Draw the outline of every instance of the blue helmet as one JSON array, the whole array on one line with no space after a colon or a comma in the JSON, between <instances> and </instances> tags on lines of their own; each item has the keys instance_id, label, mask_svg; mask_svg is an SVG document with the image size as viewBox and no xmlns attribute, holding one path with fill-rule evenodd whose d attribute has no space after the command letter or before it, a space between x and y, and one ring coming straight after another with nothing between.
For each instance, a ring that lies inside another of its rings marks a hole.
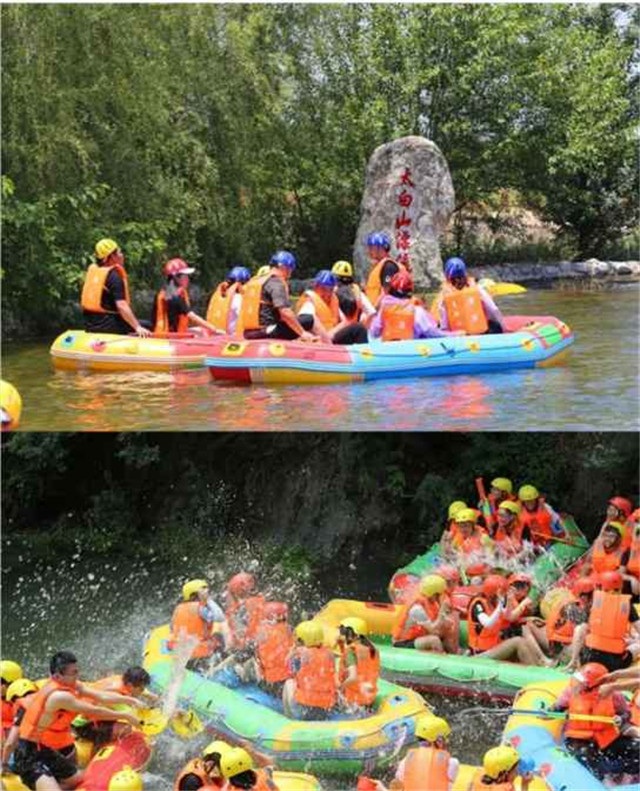
<instances>
[{"instance_id":1,"label":"blue helmet","mask_svg":"<svg viewBox=\"0 0 640 791\"><path fill-rule=\"evenodd\" d=\"M245 267L240 266L236 266L231 269L227 275L227 281L232 282L236 282L245 283L251 278L251 274L249 270Z\"/></svg>"},{"instance_id":2,"label":"blue helmet","mask_svg":"<svg viewBox=\"0 0 640 791\"><path fill-rule=\"evenodd\" d=\"M315 285L331 287L336 287L338 280L334 273L328 270L320 270L315 276L313 281Z\"/></svg>"},{"instance_id":3,"label":"blue helmet","mask_svg":"<svg viewBox=\"0 0 640 791\"><path fill-rule=\"evenodd\" d=\"M445 276L449 281L456 277L467 277L467 271L465 262L460 257L452 257L445 262L444 269Z\"/></svg>"},{"instance_id":4,"label":"blue helmet","mask_svg":"<svg viewBox=\"0 0 640 791\"><path fill-rule=\"evenodd\" d=\"M391 242L389 237L386 233L382 232L375 232L368 235L366 242L367 246L377 247L381 247L388 251L391 247Z\"/></svg>"},{"instance_id":5,"label":"blue helmet","mask_svg":"<svg viewBox=\"0 0 640 791\"><path fill-rule=\"evenodd\" d=\"M280 250L273 254L270 260L270 265L283 266L292 269L296 269L297 263L295 256L291 253L284 250Z\"/></svg>"}]
</instances>

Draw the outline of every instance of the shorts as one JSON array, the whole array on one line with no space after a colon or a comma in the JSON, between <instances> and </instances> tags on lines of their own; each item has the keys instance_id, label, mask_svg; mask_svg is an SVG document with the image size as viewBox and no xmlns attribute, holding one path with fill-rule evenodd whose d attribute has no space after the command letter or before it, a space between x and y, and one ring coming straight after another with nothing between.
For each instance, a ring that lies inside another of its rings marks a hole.
<instances>
[{"instance_id":1,"label":"shorts","mask_svg":"<svg viewBox=\"0 0 640 791\"><path fill-rule=\"evenodd\" d=\"M415 648L415 640L401 640L403 641L394 642L393 645L394 648Z\"/></svg>"},{"instance_id":2,"label":"shorts","mask_svg":"<svg viewBox=\"0 0 640 791\"><path fill-rule=\"evenodd\" d=\"M299 336L289 325L281 321L275 323L259 329L251 330L245 330L244 335L246 340L263 339L297 340ZM304 314L297 317L300 324L304 330L308 332L313 328L314 318L311 314Z\"/></svg>"},{"instance_id":3,"label":"shorts","mask_svg":"<svg viewBox=\"0 0 640 791\"><path fill-rule=\"evenodd\" d=\"M633 659L632 655L628 651L623 654L616 654L603 651L585 646L580 653L580 660L582 664L593 662L602 664L611 672L629 667L632 663Z\"/></svg>"},{"instance_id":4,"label":"shorts","mask_svg":"<svg viewBox=\"0 0 640 791\"><path fill-rule=\"evenodd\" d=\"M75 762L75 747L72 745L61 751L54 750L46 747L39 748L36 743L22 739L20 739L15 752L15 771L20 777L23 783L31 789L35 789L36 783L40 777L51 777L58 781L64 781L76 774L79 770Z\"/></svg>"}]
</instances>

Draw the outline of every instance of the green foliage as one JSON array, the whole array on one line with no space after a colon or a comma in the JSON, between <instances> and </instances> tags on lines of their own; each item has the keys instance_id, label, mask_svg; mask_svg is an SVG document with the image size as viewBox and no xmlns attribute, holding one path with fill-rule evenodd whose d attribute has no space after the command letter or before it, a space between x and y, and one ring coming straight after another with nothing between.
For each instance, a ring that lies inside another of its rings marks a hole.
<instances>
[{"instance_id":1,"label":"green foliage","mask_svg":"<svg viewBox=\"0 0 640 791\"><path fill-rule=\"evenodd\" d=\"M459 210L484 201L501 188L517 189L524 200L561 228L578 256L596 253L637 221L637 170L634 157L637 106L632 100L638 79L633 45L639 10L627 8L625 25L616 24L617 7L537 4L407 5L363 4L334 5L41 5L18 4L2 6L2 159L4 307L42 328L78 297L79 286L97 237L114 236L125 251L134 288L156 285L162 259L178 254L197 264L202 284L209 288L233 262L257 265L276 247L288 246L300 253L303 277L336 258L348 257L357 224L365 166L374 148L396 136L423 133L440 145L452 170Z\"/></svg>"}]
</instances>

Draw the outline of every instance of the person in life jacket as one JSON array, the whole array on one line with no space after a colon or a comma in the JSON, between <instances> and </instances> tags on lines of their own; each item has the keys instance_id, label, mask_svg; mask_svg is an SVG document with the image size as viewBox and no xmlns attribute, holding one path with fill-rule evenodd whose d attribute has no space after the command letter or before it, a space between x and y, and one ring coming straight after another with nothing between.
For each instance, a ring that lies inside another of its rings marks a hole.
<instances>
[{"instance_id":1,"label":"person in life jacket","mask_svg":"<svg viewBox=\"0 0 640 791\"><path fill-rule=\"evenodd\" d=\"M544 635L536 630L535 636L542 648L548 655L561 661L568 659L569 663L574 667L578 666L580 649L575 633L578 626L587 624L592 604L595 587L595 580L593 576L578 578L572 585L570 598L560 597L551 607L545 622Z\"/></svg>"},{"instance_id":2,"label":"person in life jacket","mask_svg":"<svg viewBox=\"0 0 640 791\"><path fill-rule=\"evenodd\" d=\"M287 621L288 617L288 605L282 602L266 602L262 610L262 617L255 635L255 675L260 685L275 696L281 697L284 683L291 675L291 670L289 664L289 656L294 647L295 643L291 629Z\"/></svg>"},{"instance_id":3,"label":"person in life jacket","mask_svg":"<svg viewBox=\"0 0 640 791\"><path fill-rule=\"evenodd\" d=\"M520 517L521 506L513 500L507 500L499 503L497 514L497 526L493 537L494 547L499 556L508 557L516 557L526 550L525 542L531 543L531 535L529 527L522 524Z\"/></svg>"},{"instance_id":4,"label":"person in life jacket","mask_svg":"<svg viewBox=\"0 0 640 791\"><path fill-rule=\"evenodd\" d=\"M380 299L388 291L391 278L398 272L409 272L407 268L390 257L391 242L389 236L383 232L373 232L368 235L366 239L367 253L371 267L368 274L365 289L365 293L371 304L377 309Z\"/></svg>"},{"instance_id":5,"label":"person in life jacket","mask_svg":"<svg viewBox=\"0 0 640 791\"><path fill-rule=\"evenodd\" d=\"M530 577L523 573L516 573L509 576L504 616L506 623L506 627L503 632L504 639L514 636L522 636L528 625L527 619L531 616L533 608L533 602L529 595L532 583Z\"/></svg>"},{"instance_id":6,"label":"person in life jacket","mask_svg":"<svg viewBox=\"0 0 640 791\"><path fill-rule=\"evenodd\" d=\"M513 493L513 485L511 480L506 478L498 477L491 481L489 494L486 499L479 502L478 507L482 512L488 530L492 537L497 525L497 511L500 503L509 500L515 501L516 497Z\"/></svg>"},{"instance_id":7,"label":"person in life jacket","mask_svg":"<svg viewBox=\"0 0 640 791\"><path fill-rule=\"evenodd\" d=\"M244 683L256 679L256 670L254 658L255 640L258 629L263 619L264 607L266 603L263 595L256 590L256 579L251 573L241 572L232 576L229 580L226 587L226 607L225 611L231 635L231 649L235 658L232 666L233 670Z\"/></svg>"},{"instance_id":8,"label":"person in life jacket","mask_svg":"<svg viewBox=\"0 0 640 791\"><path fill-rule=\"evenodd\" d=\"M339 345L348 345L356 343L368 343L368 336L366 327L357 320L356 314L357 306L351 296L343 294L342 301L347 313L342 311L337 290L338 279L334 273L328 270L320 270L314 277L312 289L305 290L296 304L296 312L302 323L304 316L312 316L314 320L313 330L323 341Z\"/></svg>"},{"instance_id":9,"label":"person in life jacket","mask_svg":"<svg viewBox=\"0 0 640 791\"><path fill-rule=\"evenodd\" d=\"M135 727L138 723L138 718L133 712L112 710L108 705L123 704L137 709L140 705L136 698L93 689L79 682L77 658L70 651L59 651L50 660L50 680L32 696L18 729L18 743L15 750L15 770L25 785L37 791L54 791L62 787L73 788L80 784L83 772L78 771L75 761L74 736L71 729L71 723L77 714L107 720L122 720ZM103 705L95 705L87 700L95 701Z\"/></svg>"},{"instance_id":10,"label":"person in life jacket","mask_svg":"<svg viewBox=\"0 0 640 791\"><path fill-rule=\"evenodd\" d=\"M191 324L204 329L207 334L214 334L218 331L213 324L202 318L192 310L188 292L189 276L196 271L180 258L174 258L166 262L163 268L163 272L165 279L165 285L155 296L151 321L154 333L187 333Z\"/></svg>"},{"instance_id":11,"label":"person in life jacket","mask_svg":"<svg viewBox=\"0 0 640 791\"><path fill-rule=\"evenodd\" d=\"M90 684L91 688L109 692L114 692L141 700L147 706L157 706L161 698L147 689L151 682L151 678L144 668L137 666L128 667L123 674L108 676ZM96 746L101 746L125 735L128 731L128 726L111 721L91 721L79 716L72 723L75 734L79 737L90 741Z\"/></svg>"},{"instance_id":12,"label":"person in life jacket","mask_svg":"<svg viewBox=\"0 0 640 791\"><path fill-rule=\"evenodd\" d=\"M434 574L430 574L423 578L419 586L418 595L403 605L392 633L393 645L399 647L412 647L418 650L457 654L459 650L459 636L458 632L459 622L455 617L447 592L447 583L443 578Z\"/></svg>"},{"instance_id":13,"label":"person in life jacket","mask_svg":"<svg viewBox=\"0 0 640 791\"><path fill-rule=\"evenodd\" d=\"M492 547L493 542L484 530L477 525L478 511L470 508L465 508L457 511L455 518L455 535L451 541L451 548L456 552L469 556Z\"/></svg>"},{"instance_id":14,"label":"person in life jacket","mask_svg":"<svg viewBox=\"0 0 640 791\"><path fill-rule=\"evenodd\" d=\"M84 317L84 326L86 331L119 334L128 334L133 331L140 336L148 336L151 332L139 322L131 307L128 278L124 265L124 256L118 244L113 239L101 239L95 246L96 263L90 265L85 276L81 297L81 305Z\"/></svg>"},{"instance_id":15,"label":"person in life jacket","mask_svg":"<svg viewBox=\"0 0 640 791\"><path fill-rule=\"evenodd\" d=\"M521 524L529 529L534 546L548 547L554 538L563 538L565 533L560 516L545 501L535 486L526 483L518 490L518 498L522 505L520 516Z\"/></svg>"},{"instance_id":16,"label":"person in life jacket","mask_svg":"<svg viewBox=\"0 0 640 791\"><path fill-rule=\"evenodd\" d=\"M348 295L356 302L355 319L360 322L366 327L368 327L372 318L375 316L376 310L366 294L355 279L352 264L344 260L339 260L334 263L331 270L338 280L337 287L337 293L341 310L345 316L345 300Z\"/></svg>"},{"instance_id":17,"label":"person in life jacket","mask_svg":"<svg viewBox=\"0 0 640 791\"><path fill-rule=\"evenodd\" d=\"M610 522L617 522L625 525L625 531L623 535L623 542L625 549L629 546L631 538L631 533L627 528L626 524L633 510L633 503L628 499L621 496L614 496L608 501L605 519L601 528L600 537L602 536L602 532Z\"/></svg>"},{"instance_id":18,"label":"person in life jacket","mask_svg":"<svg viewBox=\"0 0 640 791\"><path fill-rule=\"evenodd\" d=\"M193 646L187 668L204 673L209 667L211 659L225 647L229 647L231 638L225 614L219 605L211 598L209 586L206 580L196 579L184 583L182 590L182 601L175 607L171 621L171 632L167 647L174 652L186 641L193 641ZM214 624L220 624L220 634L214 633L213 628Z\"/></svg>"},{"instance_id":19,"label":"person in life jacket","mask_svg":"<svg viewBox=\"0 0 640 791\"><path fill-rule=\"evenodd\" d=\"M636 739L640 739L640 667L637 663L633 666L608 673L602 679L598 686L598 690L601 697L606 696L615 691L628 691L634 694L630 703L630 722L621 728L623 735Z\"/></svg>"},{"instance_id":20,"label":"person in life jacket","mask_svg":"<svg viewBox=\"0 0 640 791\"><path fill-rule=\"evenodd\" d=\"M2 750L2 754L1 758L3 766L7 766L18 741L19 731L19 727L23 719L26 708L30 701L30 697L37 691L37 686L30 680L23 678L18 678L9 685L6 692L6 702L11 706L13 714L13 718L8 729L3 728Z\"/></svg>"},{"instance_id":21,"label":"person in life jacket","mask_svg":"<svg viewBox=\"0 0 640 791\"><path fill-rule=\"evenodd\" d=\"M523 664L551 666L556 663L547 659L537 643L530 635L515 636L504 639L504 633L510 623L506 620L508 580L498 575L492 574L486 577L482 585L482 593L471 600L468 611L468 642L471 653L495 659L514 659Z\"/></svg>"},{"instance_id":22,"label":"person in life jacket","mask_svg":"<svg viewBox=\"0 0 640 791\"><path fill-rule=\"evenodd\" d=\"M340 683L339 689L341 700L349 711L373 707L377 694L377 686L380 673L380 659L378 649L368 638L368 627L363 618L351 617L340 622L338 646L340 657L338 674Z\"/></svg>"},{"instance_id":23,"label":"person in life jacket","mask_svg":"<svg viewBox=\"0 0 640 791\"><path fill-rule=\"evenodd\" d=\"M447 519L447 526L443 534L443 539L446 537L451 540L455 539L457 532L457 528L455 518L458 511L469 508L468 507L465 501L454 501L448 506Z\"/></svg>"},{"instance_id":24,"label":"person in life jacket","mask_svg":"<svg viewBox=\"0 0 640 791\"><path fill-rule=\"evenodd\" d=\"M427 714L419 717L415 724L415 736L419 745L410 749L405 757L398 765L392 787L410 791L450 791L457 778L459 770L459 761L451 756L448 750L448 738L451 732L448 722L442 718ZM387 791L387 788L381 781L376 781L376 791Z\"/></svg>"},{"instance_id":25,"label":"person in life jacket","mask_svg":"<svg viewBox=\"0 0 640 791\"><path fill-rule=\"evenodd\" d=\"M502 314L489 294L477 284L470 282L464 261L459 258L450 259L445 266L446 281L442 288L440 298L438 302L439 324L443 330L462 330L465 334L474 335L504 332L504 320Z\"/></svg>"},{"instance_id":26,"label":"person in life jacket","mask_svg":"<svg viewBox=\"0 0 640 791\"><path fill-rule=\"evenodd\" d=\"M223 787L224 791L232 791L239 788L243 791L278 791L278 787L273 778L271 767L256 769L252 758L248 751L239 747L233 747L222 754L220 762L221 773L226 782Z\"/></svg>"},{"instance_id":27,"label":"person in life jacket","mask_svg":"<svg viewBox=\"0 0 640 791\"><path fill-rule=\"evenodd\" d=\"M222 755L232 749L230 744L220 740L215 740L207 745L200 756L189 761L178 774L174 783L174 791L214 791L218 789L222 789L225 784L225 779L222 774L221 767Z\"/></svg>"},{"instance_id":28,"label":"person in life jacket","mask_svg":"<svg viewBox=\"0 0 640 791\"><path fill-rule=\"evenodd\" d=\"M633 523L632 530L631 543L629 549L629 555L626 561L623 576L624 583L623 592L631 594L634 604L640 600L640 525Z\"/></svg>"},{"instance_id":29,"label":"person in life jacket","mask_svg":"<svg viewBox=\"0 0 640 791\"><path fill-rule=\"evenodd\" d=\"M226 277L216 288L210 298L206 314L206 320L215 327L218 333L231 335L235 334L241 312L243 285L251 279L251 274L248 268L240 266L235 266L228 272Z\"/></svg>"},{"instance_id":30,"label":"person in life jacket","mask_svg":"<svg viewBox=\"0 0 640 791\"><path fill-rule=\"evenodd\" d=\"M629 560L630 550L623 547L623 537L625 530L624 526L619 522L609 522L602 530L600 535L596 540L591 551L590 562L584 568L599 574L606 571L620 571L626 574L626 566Z\"/></svg>"},{"instance_id":31,"label":"person in life jacket","mask_svg":"<svg viewBox=\"0 0 640 791\"><path fill-rule=\"evenodd\" d=\"M302 621L295 629L297 644L290 656L291 677L285 683L282 697L285 714L290 718L302 720L325 720L337 703L338 683L333 652L323 644L324 636L322 625L314 621Z\"/></svg>"},{"instance_id":32,"label":"person in life jacket","mask_svg":"<svg viewBox=\"0 0 640 791\"><path fill-rule=\"evenodd\" d=\"M245 284L239 321L245 339L260 339L265 338L291 340L313 341L317 338L313 333L313 317L309 316L298 319L290 305L288 281L297 264L295 256L288 251L280 250L272 255L268 273L252 279Z\"/></svg>"},{"instance_id":33,"label":"person in life jacket","mask_svg":"<svg viewBox=\"0 0 640 791\"><path fill-rule=\"evenodd\" d=\"M441 330L423 307L412 298L414 284L412 276L407 271L402 271L395 274L389 281L388 292L383 295L378 302L377 312L371 323L369 333L371 338L380 338L384 341L391 341L435 338L461 334Z\"/></svg>"},{"instance_id":34,"label":"person in life jacket","mask_svg":"<svg viewBox=\"0 0 640 791\"><path fill-rule=\"evenodd\" d=\"M17 663L10 660L2 660L0 663L0 672L2 715L2 736L5 737L12 725L14 713L13 704L6 699L6 695L9 685L21 678L23 675L21 666Z\"/></svg>"},{"instance_id":35,"label":"person in life jacket","mask_svg":"<svg viewBox=\"0 0 640 791\"><path fill-rule=\"evenodd\" d=\"M523 791L527 791L534 776L529 765L522 761L518 752L513 746L504 744L491 749L484 754L482 768L477 771L467 788L467 791L516 791L516 779L519 775L520 781L519 788Z\"/></svg>"},{"instance_id":36,"label":"person in life jacket","mask_svg":"<svg viewBox=\"0 0 640 791\"><path fill-rule=\"evenodd\" d=\"M640 771L640 754L633 740L621 735L621 728L629 722L631 713L625 698L619 691L603 692L598 687L607 676L607 668L599 663L591 662L584 665L574 674L572 682L564 690L550 709L554 711L568 711L568 716L563 731L565 748L570 752L597 777L602 781L608 773L617 774L623 773L637 775ZM598 718L609 718L610 721L603 721ZM595 717L590 721L589 716Z\"/></svg>"}]
</instances>

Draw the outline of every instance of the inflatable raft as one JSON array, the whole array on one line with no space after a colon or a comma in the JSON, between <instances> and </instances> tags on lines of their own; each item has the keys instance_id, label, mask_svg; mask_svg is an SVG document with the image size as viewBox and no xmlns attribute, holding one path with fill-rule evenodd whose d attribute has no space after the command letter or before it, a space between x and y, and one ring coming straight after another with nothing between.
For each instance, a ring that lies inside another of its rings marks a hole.
<instances>
[{"instance_id":1,"label":"inflatable raft","mask_svg":"<svg viewBox=\"0 0 640 791\"><path fill-rule=\"evenodd\" d=\"M477 374L545 366L554 361L573 341L573 334L567 325L553 317L514 317L508 317L509 332L497 335L471 336L389 342L375 341L365 344L348 346L267 340L231 340L223 337L209 341L209 349L205 361L214 380L225 380L244 384L259 383L278 384L349 383L392 378L458 374Z\"/></svg>"},{"instance_id":2,"label":"inflatable raft","mask_svg":"<svg viewBox=\"0 0 640 791\"><path fill-rule=\"evenodd\" d=\"M341 715L325 721L298 721L287 718L282 712L281 703L256 686L239 684L233 689L221 672L214 680L187 670L178 694L179 705L194 710L207 730L230 742L247 741L272 759L277 766L293 771L325 772L331 774L352 774L370 771L396 761L399 751L414 742L415 719L431 710L419 694L387 681L381 680L373 714L357 719ZM172 654L167 647L169 625L154 628L145 640L143 664L152 677L152 689L161 693L167 689L171 678Z\"/></svg>"},{"instance_id":3,"label":"inflatable raft","mask_svg":"<svg viewBox=\"0 0 640 791\"><path fill-rule=\"evenodd\" d=\"M563 514L562 518L565 534L563 542L555 542L525 571L532 576L533 586L531 595L538 597L564 575L589 548L588 542L571 516ZM415 593L420 580L442 562L440 544L436 543L424 554L416 557L411 563L395 572L389 585L389 596L392 601L400 603ZM457 601L460 609L464 609L460 598L465 596L464 589L457 592ZM475 592L471 589L466 597L467 603Z\"/></svg>"},{"instance_id":4,"label":"inflatable raft","mask_svg":"<svg viewBox=\"0 0 640 791\"><path fill-rule=\"evenodd\" d=\"M379 648L383 678L422 691L433 691L449 695L471 695L480 698L511 700L521 688L531 681L544 682L566 678L566 674L559 670L473 656L440 654L396 647L391 644L391 633L402 609L401 605L349 600L332 600L313 618L323 625L326 645L334 645L340 621L348 617L360 617L368 624L370 637ZM461 644L465 645L467 631L466 622L461 621Z\"/></svg>"},{"instance_id":5,"label":"inflatable raft","mask_svg":"<svg viewBox=\"0 0 640 791\"><path fill-rule=\"evenodd\" d=\"M603 791L607 787L563 747L562 731L564 720L559 718L545 718L532 715L522 715L514 712L507 722L503 736L503 741L510 741L523 758L531 759L534 763L536 772L540 773L553 791ZM570 681L565 677L563 681L538 682L527 685L520 693L514 703L514 709L531 710L550 708ZM640 785L636 783L631 785L615 785L616 791L640 791Z\"/></svg>"},{"instance_id":6,"label":"inflatable raft","mask_svg":"<svg viewBox=\"0 0 640 791\"><path fill-rule=\"evenodd\" d=\"M133 335L119 335L104 333L89 333L82 330L67 330L55 339L49 351L56 369L67 370L98 371L106 372L123 371L155 371L160 372L203 367L208 339L199 338L192 334L167 333L144 338Z\"/></svg>"}]
</instances>

